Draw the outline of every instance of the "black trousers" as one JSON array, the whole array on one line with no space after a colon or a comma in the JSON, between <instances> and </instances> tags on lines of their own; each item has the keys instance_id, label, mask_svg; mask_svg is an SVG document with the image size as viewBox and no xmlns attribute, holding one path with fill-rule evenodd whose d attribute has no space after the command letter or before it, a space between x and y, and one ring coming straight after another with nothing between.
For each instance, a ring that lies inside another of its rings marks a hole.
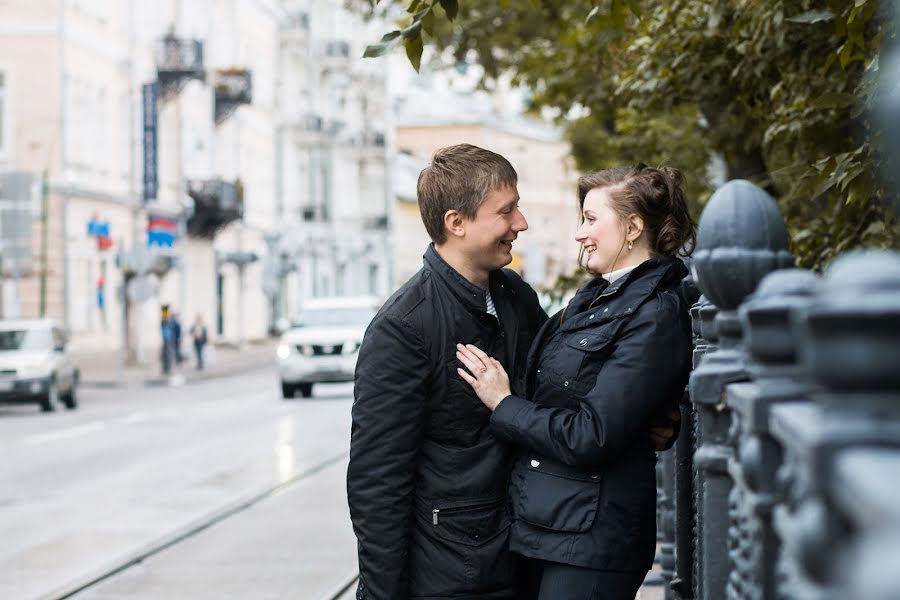
<instances>
[{"instance_id":1,"label":"black trousers","mask_svg":"<svg viewBox=\"0 0 900 600\"><path fill-rule=\"evenodd\" d=\"M534 559L523 558L520 563L520 600L634 600L637 593L647 573L646 571L602 571Z\"/></svg>"}]
</instances>

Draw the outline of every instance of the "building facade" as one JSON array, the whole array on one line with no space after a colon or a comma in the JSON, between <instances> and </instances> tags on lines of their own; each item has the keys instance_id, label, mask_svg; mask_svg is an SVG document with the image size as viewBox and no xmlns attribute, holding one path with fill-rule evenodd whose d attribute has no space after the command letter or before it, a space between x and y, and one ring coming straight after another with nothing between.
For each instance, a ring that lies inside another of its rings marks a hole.
<instances>
[{"instance_id":1,"label":"building facade","mask_svg":"<svg viewBox=\"0 0 900 600\"><path fill-rule=\"evenodd\" d=\"M175 309L185 324L202 314L213 339L238 343L267 335L279 315L286 316L308 296L385 290L389 280L386 157L383 81L354 67L363 50L352 47L351 17L329 1L251 0L174 0L162 2L65 0L9 0L0 13L0 173L31 177L31 185L5 186L17 194L18 203L8 203L0 186L0 224L12 221L10 209L31 206L30 256L14 256L10 243L0 248L3 317L49 315L65 321L78 344L107 348L120 345L138 357L152 358L160 342L159 317L164 304Z\"/></svg>"},{"instance_id":2,"label":"building facade","mask_svg":"<svg viewBox=\"0 0 900 600\"><path fill-rule=\"evenodd\" d=\"M393 280L390 238L391 193L388 175L389 107L385 61L361 60L365 43L381 33L383 24L367 23L342 8L338 2L285 1L289 16L279 38L282 49L279 67L278 145L280 170L277 198L282 226L278 249L280 263L273 289L278 290L273 313L281 319L292 320L306 297L341 295L374 295L386 298Z\"/></svg>"}]
</instances>

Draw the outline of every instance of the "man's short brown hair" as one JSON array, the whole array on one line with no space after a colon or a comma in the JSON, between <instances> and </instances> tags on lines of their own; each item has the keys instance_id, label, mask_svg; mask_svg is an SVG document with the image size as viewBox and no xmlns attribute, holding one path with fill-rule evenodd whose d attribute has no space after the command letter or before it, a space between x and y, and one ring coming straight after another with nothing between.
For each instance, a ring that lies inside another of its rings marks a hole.
<instances>
[{"instance_id":1,"label":"man's short brown hair","mask_svg":"<svg viewBox=\"0 0 900 600\"><path fill-rule=\"evenodd\" d=\"M465 218L474 218L481 205L492 191L517 185L517 173L507 159L496 153L468 144L460 144L439 149L433 154L431 163L420 173L417 185L417 198L421 216L427 232L435 244L443 244L447 238L444 226L444 216L448 210L458 210Z\"/></svg>"}]
</instances>

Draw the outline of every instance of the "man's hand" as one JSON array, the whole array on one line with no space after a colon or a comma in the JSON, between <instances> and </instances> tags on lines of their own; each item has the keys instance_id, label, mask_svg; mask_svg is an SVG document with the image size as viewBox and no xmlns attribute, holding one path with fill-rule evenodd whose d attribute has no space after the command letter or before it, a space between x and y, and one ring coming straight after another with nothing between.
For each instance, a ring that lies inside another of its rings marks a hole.
<instances>
[{"instance_id":1,"label":"man's hand","mask_svg":"<svg viewBox=\"0 0 900 600\"><path fill-rule=\"evenodd\" d=\"M675 407L670 409L663 415L661 415L656 425L652 427L650 431L651 439L655 451L661 452L670 449L675 443L681 423L680 407ZM681 399L680 404L685 404L689 402L688 390L685 390Z\"/></svg>"},{"instance_id":2,"label":"man's hand","mask_svg":"<svg viewBox=\"0 0 900 600\"><path fill-rule=\"evenodd\" d=\"M674 445L676 429L680 426L680 421L681 417L679 409L671 409L665 416L668 421L668 423L655 426L650 429L652 443L655 451L666 451Z\"/></svg>"}]
</instances>

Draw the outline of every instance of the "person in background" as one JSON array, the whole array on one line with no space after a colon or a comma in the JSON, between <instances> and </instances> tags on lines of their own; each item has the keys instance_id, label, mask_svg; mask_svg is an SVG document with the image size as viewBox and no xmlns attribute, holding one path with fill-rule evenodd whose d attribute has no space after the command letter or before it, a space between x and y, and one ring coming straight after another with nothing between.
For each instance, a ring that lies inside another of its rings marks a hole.
<instances>
[{"instance_id":1,"label":"person in background","mask_svg":"<svg viewBox=\"0 0 900 600\"><path fill-rule=\"evenodd\" d=\"M583 265L596 276L578 291L566 308L548 321L538 334L529 357L525 390L510 384L504 365L475 344L459 344L457 356L466 368L457 370L493 414L490 419L492 434L519 449L509 486L512 513L511 550L533 562L524 596L541 600L633 600L653 562L656 542L655 455L650 433L657 415L682 399L691 366L691 332L687 306L678 291L687 269L677 254L691 254L695 241L695 227L681 190L682 173L669 167L652 168L639 164L587 174L578 181L583 221L574 238L582 247Z\"/></svg>"},{"instance_id":2,"label":"person in background","mask_svg":"<svg viewBox=\"0 0 900 600\"><path fill-rule=\"evenodd\" d=\"M173 335L171 323L171 314L169 305L166 304L161 306L161 314L160 329L162 341L161 350L161 364L163 374L169 374L171 370L174 357L174 348Z\"/></svg>"},{"instance_id":3,"label":"person in background","mask_svg":"<svg viewBox=\"0 0 900 600\"><path fill-rule=\"evenodd\" d=\"M174 357L176 363L180 365L185 360L181 350L182 332L182 326L177 314L173 311L170 318L170 325L172 329L172 338Z\"/></svg>"},{"instance_id":4,"label":"person in background","mask_svg":"<svg viewBox=\"0 0 900 600\"><path fill-rule=\"evenodd\" d=\"M196 360L196 369L201 371L204 367L204 354L206 345L208 341L207 329L203 321L202 316L198 314L190 330L190 333L192 337Z\"/></svg>"}]
</instances>

